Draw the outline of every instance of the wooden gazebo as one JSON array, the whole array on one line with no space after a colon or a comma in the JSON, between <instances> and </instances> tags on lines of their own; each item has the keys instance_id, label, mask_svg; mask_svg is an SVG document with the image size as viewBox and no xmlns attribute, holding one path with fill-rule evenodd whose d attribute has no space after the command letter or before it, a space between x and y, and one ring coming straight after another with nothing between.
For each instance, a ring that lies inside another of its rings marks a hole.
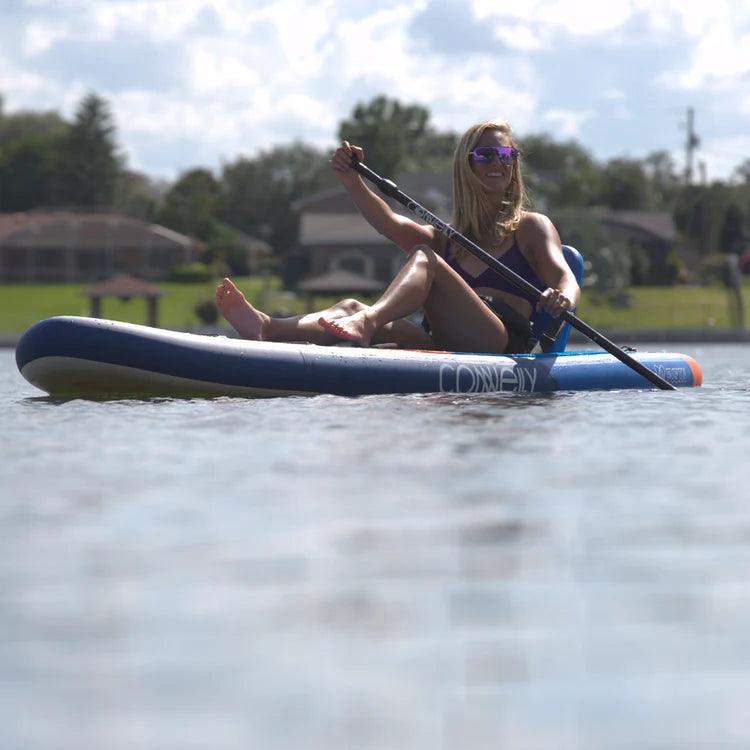
<instances>
[{"instance_id":1,"label":"wooden gazebo","mask_svg":"<svg viewBox=\"0 0 750 750\"><path fill-rule=\"evenodd\" d=\"M96 285L84 293L91 301L91 316L96 318L101 317L101 308L102 300L107 297L115 297L125 301L134 298L142 298L146 300L147 306L147 325L157 328L158 322L158 300L164 293L157 287L129 275L118 275Z\"/></svg>"}]
</instances>

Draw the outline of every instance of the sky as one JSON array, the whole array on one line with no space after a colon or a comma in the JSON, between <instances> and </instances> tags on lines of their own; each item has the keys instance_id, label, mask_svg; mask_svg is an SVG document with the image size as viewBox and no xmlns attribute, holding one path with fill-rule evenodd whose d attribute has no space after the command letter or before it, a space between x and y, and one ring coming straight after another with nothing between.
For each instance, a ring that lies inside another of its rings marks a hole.
<instances>
[{"instance_id":1,"label":"sky","mask_svg":"<svg viewBox=\"0 0 750 750\"><path fill-rule=\"evenodd\" d=\"M328 148L335 144L338 125L356 105L380 94L429 108L434 128L461 132L476 121L499 117L509 121L518 135L546 132L558 140L575 139L601 161L617 156L640 158L655 150L671 151L679 168L684 168L687 109L693 107L700 144L695 161L704 161L708 179L726 179L750 154L750 0L359 0L0 0L0 89L6 112L53 109L70 118L82 96L93 90L109 101L118 127L118 142L130 167L167 180L196 165L216 170L229 161L297 140Z\"/></svg>"}]
</instances>

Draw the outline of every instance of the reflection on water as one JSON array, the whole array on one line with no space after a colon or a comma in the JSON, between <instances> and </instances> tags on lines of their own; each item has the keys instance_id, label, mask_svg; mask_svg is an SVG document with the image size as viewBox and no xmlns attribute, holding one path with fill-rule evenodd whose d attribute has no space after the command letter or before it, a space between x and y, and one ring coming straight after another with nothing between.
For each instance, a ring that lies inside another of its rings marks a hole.
<instances>
[{"instance_id":1,"label":"reflection on water","mask_svg":"<svg viewBox=\"0 0 750 750\"><path fill-rule=\"evenodd\" d=\"M475 749L750 748L750 585L750 516L746 502L750 355L738 346L689 351L704 365L707 387L695 391L562 394L237 400L55 401L40 397L16 375L11 354L0 351L0 488L0 681L2 750L245 748L470 748Z\"/></svg>"}]
</instances>

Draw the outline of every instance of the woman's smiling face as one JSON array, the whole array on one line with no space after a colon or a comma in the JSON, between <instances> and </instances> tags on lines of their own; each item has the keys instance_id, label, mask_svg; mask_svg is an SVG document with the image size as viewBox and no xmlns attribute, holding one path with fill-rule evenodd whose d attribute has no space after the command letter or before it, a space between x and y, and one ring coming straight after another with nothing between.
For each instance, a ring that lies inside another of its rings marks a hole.
<instances>
[{"instance_id":1,"label":"woman's smiling face","mask_svg":"<svg viewBox=\"0 0 750 750\"><path fill-rule=\"evenodd\" d=\"M478 161L471 158L471 169L488 191L502 195L506 192L512 180L514 166L513 163L503 163L498 156L494 156L489 162ZM510 137L495 129L488 129L483 132L475 147L479 148L485 146L512 146Z\"/></svg>"}]
</instances>

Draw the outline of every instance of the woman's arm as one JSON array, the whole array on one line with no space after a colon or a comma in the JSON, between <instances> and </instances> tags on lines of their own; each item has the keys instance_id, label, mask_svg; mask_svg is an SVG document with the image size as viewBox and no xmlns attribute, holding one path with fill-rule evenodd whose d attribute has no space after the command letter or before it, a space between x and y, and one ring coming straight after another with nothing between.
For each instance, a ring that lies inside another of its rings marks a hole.
<instances>
[{"instance_id":1,"label":"woman's arm","mask_svg":"<svg viewBox=\"0 0 750 750\"><path fill-rule=\"evenodd\" d=\"M411 219L396 213L385 201L368 188L357 172L351 166L352 154L362 161L364 155L362 149L344 140L333 156L330 163L335 175L348 191L363 217L382 235L389 239L403 251L408 252L417 244L425 244L440 252L439 241L433 228L427 225L422 225Z\"/></svg>"},{"instance_id":2,"label":"woman's arm","mask_svg":"<svg viewBox=\"0 0 750 750\"><path fill-rule=\"evenodd\" d=\"M574 275L563 254L561 243L558 233L549 218L541 214L529 213L523 219L517 231L519 242L526 251L532 264L547 287L540 297L539 308L557 317L565 310L575 308L580 300L580 289Z\"/></svg>"}]
</instances>

